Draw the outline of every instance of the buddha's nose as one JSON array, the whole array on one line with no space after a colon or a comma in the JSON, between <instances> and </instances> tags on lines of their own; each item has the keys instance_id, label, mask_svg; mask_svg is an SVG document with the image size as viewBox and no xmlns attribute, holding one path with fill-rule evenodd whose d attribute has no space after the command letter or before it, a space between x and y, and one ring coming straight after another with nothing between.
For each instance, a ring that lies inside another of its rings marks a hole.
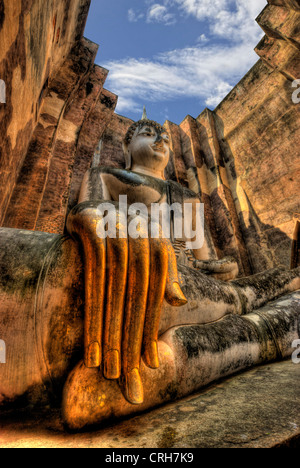
<instances>
[{"instance_id":1,"label":"buddha's nose","mask_svg":"<svg viewBox=\"0 0 300 468\"><path fill-rule=\"evenodd\" d=\"M155 143L159 143L163 140L161 135L160 134L158 135L157 136Z\"/></svg>"}]
</instances>

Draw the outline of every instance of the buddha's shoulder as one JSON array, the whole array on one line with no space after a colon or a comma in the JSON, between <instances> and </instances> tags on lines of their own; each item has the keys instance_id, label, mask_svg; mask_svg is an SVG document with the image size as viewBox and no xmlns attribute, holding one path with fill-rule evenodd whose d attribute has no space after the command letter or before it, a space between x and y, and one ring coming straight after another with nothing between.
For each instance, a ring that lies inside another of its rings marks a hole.
<instances>
[{"instance_id":1,"label":"buddha's shoulder","mask_svg":"<svg viewBox=\"0 0 300 468\"><path fill-rule=\"evenodd\" d=\"M198 195L194 192L188 188L182 185L177 182L169 180L168 183L170 187L171 195L173 201L179 201L179 199L183 200L188 200L195 199L199 200Z\"/></svg>"},{"instance_id":2,"label":"buddha's shoulder","mask_svg":"<svg viewBox=\"0 0 300 468\"><path fill-rule=\"evenodd\" d=\"M129 170L107 166L102 166L100 167L91 169L91 173L93 173L93 176L97 175L105 181L116 179L123 183L133 186L138 186L142 185L152 187L156 189L160 188L161 189L168 184L164 181L147 175L137 173Z\"/></svg>"},{"instance_id":3,"label":"buddha's shoulder","mask_svg":"<svg viewBox=\"0 0 300 468\"><path fill-rule=\"evenodd\" d=\"M198 198L197 194L186 187L174 181L168 180L167 181L147 175L137 173L129 170L107 166L101 166L99 167L90 169L90 178L94 180L99 177L106 183L109 184L117 182L134 187L145 186L152 188L161 193L169 191L171 192L171 198L173 202L194 199Z\"/></svg>"}]
</instances>

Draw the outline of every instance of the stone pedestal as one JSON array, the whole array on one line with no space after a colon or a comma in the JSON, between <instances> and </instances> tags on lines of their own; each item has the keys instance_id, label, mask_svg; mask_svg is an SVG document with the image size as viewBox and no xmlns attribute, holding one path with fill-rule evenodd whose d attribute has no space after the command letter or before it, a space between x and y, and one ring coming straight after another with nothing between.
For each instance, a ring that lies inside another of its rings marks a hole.
<instances>
[{"instance_id":1,"label":"stone pedestal","mask_svg":"<svg viewBox=\"0 0 300 468\"><path fill-rule=\"evenodd\" d=\"M289 361L259 367L233 377L188 398L126 421L100 429L91 433L69 434L64 431L59 412L32 414L20 414L13 418L9 415L1 416L0 427L0 448L42 447L49 448L101 448L106 449L121 448L132 449L137 448L170 449L185 448L266 448L283 447L300 448L300 396L299 392L300 380L300 365L296 365Z\"/></svg>"}]
</instances>

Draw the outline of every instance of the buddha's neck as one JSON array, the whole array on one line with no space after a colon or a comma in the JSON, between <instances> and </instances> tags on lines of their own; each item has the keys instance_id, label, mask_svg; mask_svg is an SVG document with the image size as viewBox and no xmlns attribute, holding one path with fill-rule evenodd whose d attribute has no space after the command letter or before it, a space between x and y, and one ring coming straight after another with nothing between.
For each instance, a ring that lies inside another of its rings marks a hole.
<instances>
[{"instance_id":1,"label":"buddha's neck","mask_svg":"<svg viewBox=\"0 0 300 468\"><path fill-rule=\"evenodd\" d=\"M164 180L164 178L162 176L162 171L159 171L148 168L143 166L137 165L133 165L133 166L131 169L132 172L135 172L143 175L147 175L158 179Z\"/></svg>"}]
</instances>

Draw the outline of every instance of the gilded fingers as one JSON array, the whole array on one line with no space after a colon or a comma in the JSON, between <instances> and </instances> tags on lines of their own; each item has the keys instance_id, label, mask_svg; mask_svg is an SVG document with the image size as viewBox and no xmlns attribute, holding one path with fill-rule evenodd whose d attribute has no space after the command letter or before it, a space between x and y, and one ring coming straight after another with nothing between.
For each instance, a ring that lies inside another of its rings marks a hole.
<instances>
[{"instance_id":1,"label":"gilded fingers","mask_svg":"<svg viewBox=\"0 0 300 468\"><path fill-rule=\"evenodd\" d=\"M169 242L167 243L168 253L168 271L166 287L165 294L165 298L167 302L171 305L175 307L179 307L184 305L188 302L180 287L178 276L177 261L175 253L171 243Z\"/></svg>"},{"instance_id":2,"label":"gilded fingers","mask_svg":"<svg viewBox=\"0 0 300 468\"><path fill-rule=\"evenodd\" d=\"M133 404L142 404L144 399L143 386L139 372L142 355L142 346L144 346L144 360L150 368L159 368L157 345L160 320L164 297L173 306L181 306L187 302L179 284L176 257L171 243L166 239L148 239L147 224L140 223L139 238L127 237L127 222L121 221L121 216L117 214L117 237L103 239L97 235L97 226L102 217L94 206L82 206L73 210L69 216L67 227L69 232L74 238L79 239L83 249L85 280L85 309L84 360L86 367L102 367L104 377L113 380L120 379L121 388L126 399Z\"/></svg>"},{"instance_id":3,"label":"gilded fingers","mask_svg":"<svg viewBox=\"0 0 300 468\"><path fill-rule=\"evenodd\" d=\"M86 304L85 315L85 356L84 358L86 367L90 368L99 367L102 361L102 348L103 316L105 292L105 243L102 239L92 240L87 236L83 242L85 255L85 300Z\"/></svg>"},{"instance_id":4,"label":"gilded fingers","mask_svg":"<svg viewBox=\"0 0 300 468\"><path fill-rule=\"evenodd\" d=\"M139 373L141 359L142 345L146 312L150 273L150 251L149 240L146 238L141 238L135 239L129 238L129 265L127 283L126 313L124 321L122 354L123 380L123 389L126 399L133 404L141 404L143 401L143 388Z\"/></svg>"},{"instance_id":5,"label":"gilded fingers","mask_svg":"<svg viewBox=\"0 0 300 468\"><path fill-rule=\"evenodd\" d=\"M144 361L150 368L158 368L159 364L157 343L161 312L165 295L172 304L178 306L186 304L187 300L181 290L178 277L176 257L171 243L166 239L151 239L143 238L135 239L129 238L129 263L127 281L127 293L123 333L122 358L123 375L122 380L122 390L127 400L133 404L143 404L143 387L139 372L142 352L142 342L144 346Z\"/></svg>"},{"instance_id":6,"label":"gilded fingers","mask_svg":"<svg viewBox=\"0 0 300 468\"><path fill-rule=\"evenodd\" d=\"M106 307L104 325L103 353L104 375L107 379L118 379L121 375L121 356L122 334L124 310L126 293L128 262L128 250L127 239L113 239L107 238L107 255L106 259L107 265Z\"/></svg>"},{"instance_id":7,"label":"gilded fingers","mask_svg":"<svg viewBox=\"0 0 300 468\"><path fill-rule=\"evenodd\" d=\"M171 305L179 307L186 304L187 300L183 293L179 284L176 255L170 242L166 239L150 239L150 249L151 253L150 258L150 282L144 332L144 360L147 366L154 369L159 368L158 347L158 335L162 308L164 299Z\"/></svg>"},{"instance_id":8,"label":"gilded fingers","mask_svg":"<svg viewBox=\"0 0 300 468\"><path fill-rule=\"evenodd\" d=\"M67 222L67 227L68 231L75 239L79 239L83 249L85 284L84 348L84 360L86 367L90 368L99 367L102 362L102 348L103 316L104 306L106 277L105 273L106 257L106 245L105 241L97 236L97 226L98 220L95 209L82 204L72 211L69 216Z\"/></svg>"},{"instance_id":9,"label":"gilded fingers","mask_svg":"<svg viewBox=\"0 0 300 468\"><path fill-rule=\"evenodd\" d=\"M169 259L167 243L165 240L157 239L152 239L150 242L150 280L147 307L145 322L143 343L144 345L144 360L147 366L154 369L159 367L158 350L157 344L159 327L162 307L165 293L168 270L168 257Z\"/></svg>"}]
</instances>

